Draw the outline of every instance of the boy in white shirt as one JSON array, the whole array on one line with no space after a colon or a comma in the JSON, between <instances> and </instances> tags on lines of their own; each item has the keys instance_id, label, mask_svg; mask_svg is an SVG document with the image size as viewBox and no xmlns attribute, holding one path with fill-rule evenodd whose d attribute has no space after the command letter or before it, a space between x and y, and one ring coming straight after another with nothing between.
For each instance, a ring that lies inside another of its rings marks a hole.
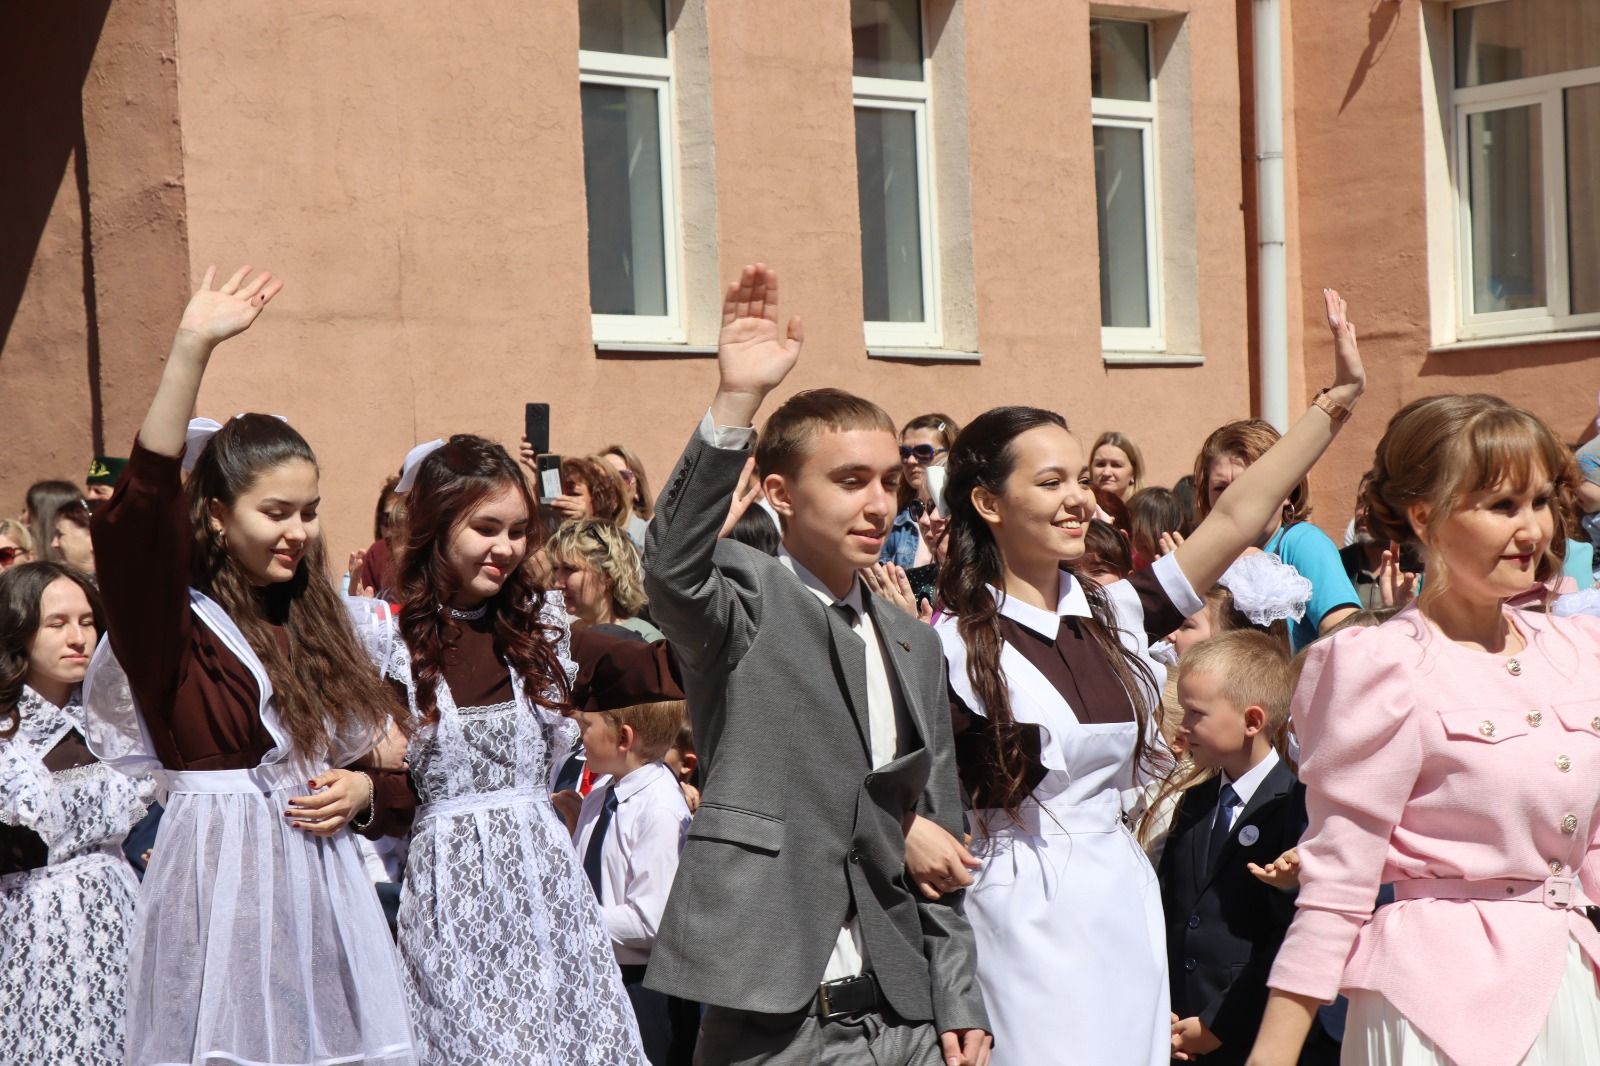
<instances>
[{"instance_id":1,"label":"boy in white shirt","mask_svg":"<svg viewBox=\"0 0 1600 1066\"><path fill-rule=\"evenodd\" d=\"M674 1034L673 1015L681 1012L667 995L644 987L645 971L666 904L691 816L676 775L661 760L677 736L686 711L682 701L667 701L604 711L579 711L586 762L598 781L582 805L573 833L582 864L597 897L639 1026L644 1048L652 1066L664 1066L680 1056L686 1043L691 1047L695 1029Z\"/></svg>"}]
</instances>

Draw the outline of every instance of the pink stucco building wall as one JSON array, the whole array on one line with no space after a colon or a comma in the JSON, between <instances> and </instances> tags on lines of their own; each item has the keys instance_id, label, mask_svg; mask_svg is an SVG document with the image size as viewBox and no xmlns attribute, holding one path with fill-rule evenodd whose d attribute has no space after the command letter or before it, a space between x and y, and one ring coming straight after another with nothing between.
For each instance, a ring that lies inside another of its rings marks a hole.
<instances>
[{"instance_id":1,"label":"pink stucco building wall","mask_svg":"<svg viewBox=\"0 0 1600 1066\"><path fill-rule=\"evenodd\" d=\"M326 1L243 7L184 0L129 0L78 14L5 12L15 31L46 44L1 77L42 102L32 115L0 119L33 153L9 164L24 195L4 234L0 294L0 512L18 509L23 487L40 476L79 477L95 448L124 453L146 405L187 289L209 263L269 266L289 283L255 329L220 352L202 394L201 413L222 417L247 408L284 414L307 435L324 463L325 527L336 555L366 542L375 488L415 441L464 430L516 442L526 400L552 403L555 450L572 454L620 441L638 448L659 484L712 391L716 368L703 351L596 352L590 325L576 3L391 6ZM674 0L670 18L704 39L703 82L685 81L709 119L707 167L683 177L714 204L715 271L725 278L758 257L781 268L785 305L805 318L808 346L791 388L837 385L877 398L898 419L937 409L963 420L996 403L1029 402L1061 409L1086 440L1111 427L1134 435L1161 484L1181 476L1210 428L1254 411L1254 199L1248 2L1177 0L1124 12L1181 27L1187 172L1162 178L1185 191L1162 233L1194 279L1191 327L1203 365L1108 367L1102 357L1089 89L1087 0L932 0L927 15L930 62L958 72L970 226L952 238L970 255L977 362L869 359L863 339L849 0ZM1284 5L1294 405L1328 377L1319 287L1335 283L1348 294L1373 374L1369 397L1316 479L1321 524L1342 528L1352 489L1390 410L1412 396L1455 388L1494 391L1533 408L1574 438L1591 415L1596 341L1432 352L1425 154L1425 18L1417 3ZM686 294L703 311L715 293Z\"/></svg>"}]
</instances>

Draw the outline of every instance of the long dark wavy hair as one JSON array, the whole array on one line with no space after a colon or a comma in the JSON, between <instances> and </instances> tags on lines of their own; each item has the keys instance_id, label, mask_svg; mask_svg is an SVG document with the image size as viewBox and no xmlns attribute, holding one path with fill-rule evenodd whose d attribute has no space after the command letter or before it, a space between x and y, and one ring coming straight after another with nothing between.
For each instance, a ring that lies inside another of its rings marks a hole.
<instances>
[{"instance_id":1,"label":"long dark wavy hair","mask_svg":"<svg viewBox=\"0 0 1600 1066\"><path fill-rule=\"evenodd\" d=\"M1065 420L1056 413L1032 407L1012 406L990 409L967 425L957 436L948 459L945 497L950 510L946 563L940 573L938 591L949 612L957 617L957 629L967 649L967 676L992 728L996 788L984 805L1001 809L1014 818L1028 794L1025 779L1027 764L1021 736L1015 725L1007 683L999 665L1002 645L998 603L986 586L1004 587L1005 571L1002 550L972 501L973 490L980 487L995 495L1002 494L1015 466L1014 440L1028 430L1048 426L1068 429ZM1148 767L1159 770L1162 762L1147 735L1151 693L1158 688L1148 667L1119 641L1114 612L1103 590L1092 581L1079 580L1092 612L1084 627L1112 667L1135 711L1137 758Z\"/></svg>"},{"instance_id":2,"label":"long dark wavy hair","mask_svg":"<svg viewBox=\"0 0 1600 1066\"><path fill-rule=\"evenodd\" d=\"M436 689L441 675L446 621L442 607L458 588L446 557L450 539L483 501L509 488L517 492L527 508L531 546L539 517L536 503L516 463L502 446L477 435L456 435L422 461L407 500L407 528L398 569L400 627L411 656L417 706L425 722L437 719ZM563 709L569 701L568 681L555 650L559 630L540 621L545 589L532 573L529 550L488 604L494 621L494 652L521 676L528 700L551 709Z\"/></svg>"},{"instance_id":3,"label":"long dark wavy hair","mask_svg":"<svg viewBox=\"0 0 1600 1066\"><path fill-rule=\"evenodd\" d=\"M18 710L29 671L29 646L41 624L41 600L45 589L59 579L69 579L83 590L93 614L97 635L105 631L100 597L92 581L84 574L62 563L47 561L36 561L14 566L0 574L0 739L14 733L20 721Z\"/></svg>"},{"instance_id":4,"label":"long dark wavy hair","mask_svg":"<svg viewBox=\"0 0 1600 1066\"><path fill-rule=\"evenodd\" d=\"M192 585L218 603L239 628L266 669L274 694L276 709L298 755L312 759L322 758L329 749L330 725L341 734L349 727L370 729L376 743L399 702L380 677L356 635L346 609L328 577L323 537L311 537L291 579L259 588L233 557L211 519L212 502L231 509L262 475L286 463L301 461L317 466L314 454L302 436L280 418L262 414L243 414L229 421L205 446L186 484L193 534L190 563ZM289 649L285 655L272 633L272 623L283 625Z\"/></svg>"}]
</instances>

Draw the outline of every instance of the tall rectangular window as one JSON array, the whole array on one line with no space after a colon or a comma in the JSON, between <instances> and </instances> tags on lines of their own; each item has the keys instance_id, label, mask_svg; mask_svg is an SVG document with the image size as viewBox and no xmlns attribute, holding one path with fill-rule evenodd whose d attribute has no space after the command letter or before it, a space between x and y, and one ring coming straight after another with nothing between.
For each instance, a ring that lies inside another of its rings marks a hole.
<instances>
[{"instance_id":1,"label":"tall rectangular window","mask_svg":"<svg viewBox=\"0 0 1600 1066\"><path fill-rule=\"evenodd\" d=\"M597 340L679 343L684 339L680 313L678 223L674 180L675 162L672 133L672 68L663 0L580 0L580 93L588 230L589 274L594 333Z\"/></svg>"},{"instance_id":2,"label":"tall rectangular window","mask_svg":"<svg viewBox=\"0 0 1600 1066\"><path fill-rule=\"evenodd\" d=\"M1108 350L1160 350L1164 343L1161 326L1154 153L1156 108L1148 23L1094 17L1090 21L1090 64L1103 346Z\"/></svg>"},{"instance_id":3,"label":"tall rectangular window","mask_svg":"<svg viewBox=\"0 0 1600 1066\"><path fill-rule=\"evenodd\" d=\"M852 0L853 76L865 331L868 347L936 347L940 344L930 173L929 82L926 69L920 0Z\"/></svg>"},{"instance_id":4,"label":"tall rectangular window","mask_svg":"<svg viewBox=\"0 0 1600 1066\"><path fill-rule=\"evenodd\" d=\"M1465 338L1600 327L1600 5L1559 0L1494 0L1457 5L1451 12L1454 56L1452 104L1455 130L1454 179L1459 222L1460 333Z\"/></svg>"}]
</instances>

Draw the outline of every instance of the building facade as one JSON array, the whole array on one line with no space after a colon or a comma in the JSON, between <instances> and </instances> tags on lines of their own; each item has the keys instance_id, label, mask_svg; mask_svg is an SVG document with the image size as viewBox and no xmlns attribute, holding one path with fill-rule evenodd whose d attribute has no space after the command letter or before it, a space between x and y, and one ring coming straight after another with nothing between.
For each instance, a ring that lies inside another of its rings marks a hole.
<instances>
[{"instance_id":1,"label":"building facade","mask_svg":"<svg viewBox=\"0 0 1600 1066\"><path fill-rule=\"evenodd\" d=\"M525 401L551 404L552 449L567 455L627 443L660 481L710 398L722 284L748 261L779 267L785 308L805 319L806 349L789 389L837 385L878 399L898 421L935 410L961 421L996 403L1033 403L1062 411L1084 440L1120 428L1141 446L1158 484L1181 477L1210 428L1260 412L1263 359L1286 371L1292 413L1329 379L1331 355L1319 289L1335 285L1348 297L1370 371L1368 398L1314 478L1315 520L1338 531L1387 415L1406 400L1438 391L1491 391L1534 410L1575 441L1594 419L1600 337L1600 4L1555 0L1280 0L1287 344L1261 352L1254 22L1263 0L1167 0L1155 8L1061 0L505 0L416 8L323 2L250 8L175 0L9 6L10 98L34 102L0 119L18 155L0 164L13 191L0 247L0 511L15 511L32 479L81 476L93 452L126 453L152 391L187 291L209 263L268 266L289 283L253 331L219 351L202 393L201 414L283 413L310 439L324 465L325 527L335 553L365 544L376 488L414 442L460 431L516 442Z\"/></svg>"}]
</instances>

